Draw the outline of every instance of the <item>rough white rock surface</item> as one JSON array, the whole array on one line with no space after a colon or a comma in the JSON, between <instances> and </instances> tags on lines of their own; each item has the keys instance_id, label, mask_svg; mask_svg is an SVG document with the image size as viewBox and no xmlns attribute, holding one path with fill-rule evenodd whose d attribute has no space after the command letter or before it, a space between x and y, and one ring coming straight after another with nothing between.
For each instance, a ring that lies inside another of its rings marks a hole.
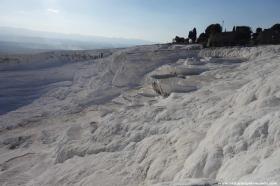
<instances>
[{"instance_id":1,"label":"rough white rock surface","mask_svg":"<svg viewBox=\"0 0 280 186\"><path fill-rule=\"evenodd\" d=\"M102 59L76 60L58 65L43 65L48 56L44 53L36 68L30 68L30 63L19 67L8 64L1 64L0 81L1 94L0 101L14 110L0 114L0 185L42 185L134 186L155 185L159 186L186 185L214 185L220 182L274 182L280 184L280 59L280 46L266 46L247 48L228 48L199 50L198 46L193 47L161 45L135 47L108 52L108 57ZM171 95L166 98L156 95L151 86L154 81L159 81L164 90L168 90ZM16 101L26 99L20 107L9 105L8 98ZM190 87L196 87L192 91L188 91ZM1 110L6 110L1 106Z\"/></svg>"}]
</instances>

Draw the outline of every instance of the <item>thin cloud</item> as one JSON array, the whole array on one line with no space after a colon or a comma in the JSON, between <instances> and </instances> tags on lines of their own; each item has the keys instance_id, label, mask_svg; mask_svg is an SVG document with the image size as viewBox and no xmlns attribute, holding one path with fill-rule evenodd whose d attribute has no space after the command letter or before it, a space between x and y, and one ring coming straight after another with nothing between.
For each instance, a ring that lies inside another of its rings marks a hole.
<instances>
[{"instance_id":1,"label":"thin cloud","mask_svg":"<svg viewBox=\"0 0 280 186\"><path fill-rule=\"evenodd\" d=\"M53 9L49 8L48 10L47 8L47 12L57 14L60 12L58 9Z\"/></svg>"},{"instance_id":2,"label":"thin cloud","mask_svg":"<svg viewBox=\"0 0 280 186\"><path fill-rule=\"evenodd\" d=\"M25 11L21 10L22 11L16 11L16 13L21 14L27 14L29 12Z\"/></svg>"}]
</instances>

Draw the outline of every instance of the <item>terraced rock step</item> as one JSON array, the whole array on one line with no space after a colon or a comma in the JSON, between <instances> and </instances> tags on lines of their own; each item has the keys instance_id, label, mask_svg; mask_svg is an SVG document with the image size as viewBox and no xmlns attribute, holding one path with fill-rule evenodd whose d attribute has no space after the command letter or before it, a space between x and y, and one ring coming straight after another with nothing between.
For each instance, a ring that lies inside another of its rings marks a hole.
<instances>
[{"instance_id":1,"label":"terraced rock step","mask_svg":"<svg viewBox=\"0 0 280 186\"><path fill-rule=\"evenodd\" d=\"M203 81L201 78L199 84L195 84L194 79L200 79L197 76L203 76L207 78L207 75L203 74L205 72L214 71L220 68L225 68L228 64L229 68L233 64L238 64L243 62L244 60L239 59L217 58L197 58L192 57L185 59L180 59L175 63L168 65L162 66L155 70L150 73L150 77L155 80L152 84L153 90L158 94L164 97L168 97L172 93L186 93L194 91L201 87L201 82ZM192 83L188 79L191 76L195 76ZM213 66L212 64L218 64ZM237 65L233 67L237 68ZM186 79L188 80L182 80Z\"/></svg>"}]
</instances>

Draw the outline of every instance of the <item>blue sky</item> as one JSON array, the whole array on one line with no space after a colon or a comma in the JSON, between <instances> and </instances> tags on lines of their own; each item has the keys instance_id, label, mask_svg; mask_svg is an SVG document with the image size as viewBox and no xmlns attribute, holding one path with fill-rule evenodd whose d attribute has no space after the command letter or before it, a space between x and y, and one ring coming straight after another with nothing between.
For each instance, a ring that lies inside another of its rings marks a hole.
<instances>
[{"instance_id":1,"label":"blue sky","mask_svg":"<svg viewBox=\"0 0 280 186\"><path fill-rule=\"evenodd\" d=\"M224 20L226 29L231 30L234 25L250 25L254 29L259 26L264 27L269 27L273 24L280 21L280 15L279 11L280 5L280 0L0 0L0 26L27 28L35 30L86 35L93 35L111 37L134 38L160 42L170 41L176 35L187 36L189 30L196 26L199 32L202 32L209 23L220 23Z\"/></svg>"}]
</instances>

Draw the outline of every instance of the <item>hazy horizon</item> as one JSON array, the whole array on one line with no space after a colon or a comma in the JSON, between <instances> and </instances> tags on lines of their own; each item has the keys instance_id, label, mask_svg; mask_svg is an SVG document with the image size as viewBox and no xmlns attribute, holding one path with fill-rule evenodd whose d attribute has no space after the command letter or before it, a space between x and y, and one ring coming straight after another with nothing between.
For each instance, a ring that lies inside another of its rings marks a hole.
<instances>
[{"instance_id":1,"label":"hazy horizon","mask_svg":"<svg viewBox=\"0 0 280 186\"><path fill-rule=\"evenodd\" d=\"M104 37L84 35L67 34L34 30L18 28L10 27L0 27L0 54L15 53L34 53L47 51L54 50L91 50L95 49L116 48L121 48L140 45L155 44L149 41L133 39L117 38Z\"/></svg>"},{"instance_id":2,"label":"hazy horizon","mask_svg":"<svg viewBox=\"0 0 280 186\"><path fill-rule=\"evenodd\" d=\"M280 15L278 11L280 4L279 0L246 0L225 1L215 0L210 1L198 0L191 0L187 1L181 0L170 1L166 0L159 1L153 0L125 0L121 1L115 0L109 0L105 1L97 0L82 0L78 1L72 0L27 0L23 1L11 0L2 0L0 8L0 25L7 27L14 27L42 31L69 34L90 35L114 38L130 38L158 42L169 42L175 35L186 36L190 29L197 27L198 32L202 32L206 26L212 23L222 23L224 20L224 25L227 30L231 30L234 25L249 25L254 29L257 27L269 27L280 20Z\"/></svg>"},{"instance_id":3,"label":"hazy horizon","mask_svg":"<svg viewBox=\"0 0 280 186\"><path fill-rule=\"evenodd\" d=\"M150 42L152 43L154 41L150 41L143 39L134 38L116 37L105 36L89 34L73 33L67 33L52 31L50 31L35 29L21 27L9 26L0 26L0 32L3 29L11 30L15 30L28 32L32 33L33 32L49 34L54 35L61 36L59 35L69 36L70 39L72 36L79 37L90 37L94 38L94 37L98 38L111 39L115 39L132 40L136 40L146 42ZM21 34L19 33L18 33L19 35ZM74 38L73 40L75 40Z\"/></svg>"}]
</instances>

